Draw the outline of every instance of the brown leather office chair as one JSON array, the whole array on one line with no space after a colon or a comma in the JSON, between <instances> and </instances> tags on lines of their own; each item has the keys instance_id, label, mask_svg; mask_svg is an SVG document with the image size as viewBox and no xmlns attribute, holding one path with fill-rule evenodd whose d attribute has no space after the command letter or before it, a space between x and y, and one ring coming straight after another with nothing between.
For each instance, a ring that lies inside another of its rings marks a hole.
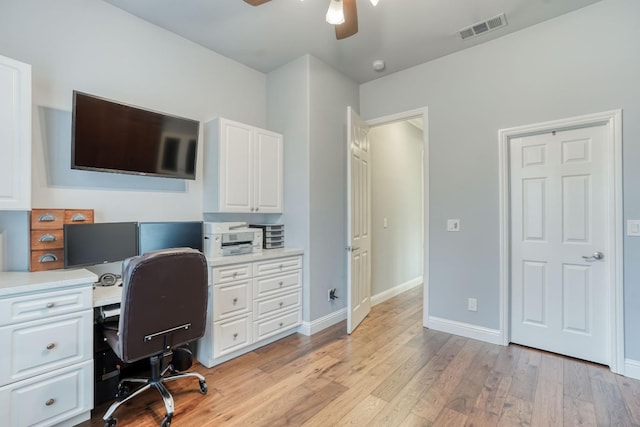
<instances>
[{"instance_id":1,"label":"brown leather office chair","mask_svg":"<svg viewBox=\"0 0 640 427\"><path fill-rule=\"evenodd\" d=\"M169 427L174 413L173 398L165 386L165 382L187 377L198 378L201 393L205 394L207 390L205 378L197 373L182 373L176 370L172 364L162 362L170 359L172 351L180 352L179 347L202 337L205 329L208 287L206 258L199 252L188 247L155 251L123 261L123 286L120 318L116 329L104 328L104 338L123 362L130 363L149 358L151 366L150 378L125 378L119 382L117 399L108 409L103 417L105 427L115 426L118 420L112 415L119 406L150 388L155 388L162 396L166 409L166 415L162 421L161 427ZM129 392L127 383L142 383L140 387Z\"/></svg>"}]
</instances>

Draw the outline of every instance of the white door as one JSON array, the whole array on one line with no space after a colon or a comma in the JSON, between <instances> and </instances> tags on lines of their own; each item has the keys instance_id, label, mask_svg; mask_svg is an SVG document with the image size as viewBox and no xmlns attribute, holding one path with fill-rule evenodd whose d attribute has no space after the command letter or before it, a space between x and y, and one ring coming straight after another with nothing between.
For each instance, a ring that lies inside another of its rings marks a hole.
<instances>
[{"instance_id":1,"label":"white door","mask_svg":"<svg viewBox=\"0 0 640 427\"><path fill-rule=\"evenodd\" d=\"M255 211L263 213L278 213L282 212L283 186L283 139L282 135L272 132L260 129L255 129L255 147L254 147L255 159L254 200Z\"/></svg>"},{"instance_id":2,"label":"white door","mask_svg":"<svg viewBox=\"0 0 640 427\"><path fill-rule=\"evenodd\" d=\"M348 171L347 175L348 183L348 198L347 202L348 210L348 234L349 238L348 255L347 294L348 294L347 331L350 335L370 311L371 306L370 287L371 256L370 219L370 156L368 134L369 126L348 106Z\"/></svg>"},{"instance_id":3,"label":"white door","mask_svg":"<svg viewBox=\"0 0 640 427\"><path fill-rule=\"evenodd\" d=\"M253 127L224 119L220 119L220 204L219 211L224 212L251 212L254 206L253 189L254 166L253 161Z\"/></svg>"},{"instance_id":4,"label":"white door","mask_svg":"<svg viewBox=\"0 0 640 427\"><path fill-rule=\"evenodd\" d=\"M517 343L604 364L609 364L610 293L607 228L609 221L606 205L609 198L607 191L608 168L605 125L510 139L511 231L511 341Z\"/></svg>"}]
</instances>

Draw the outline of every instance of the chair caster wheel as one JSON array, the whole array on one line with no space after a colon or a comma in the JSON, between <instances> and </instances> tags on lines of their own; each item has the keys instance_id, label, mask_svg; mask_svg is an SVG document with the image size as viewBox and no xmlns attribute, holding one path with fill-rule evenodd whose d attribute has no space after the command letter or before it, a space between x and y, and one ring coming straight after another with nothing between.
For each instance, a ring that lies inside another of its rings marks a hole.
<instances>
[{"instance_id":1,"label":"chair caster wheel","mask_svg":"<svg viewBox=\"0 0 640 427\"><path fill-rule=\"evenodd\" d=\"M164 417L161 423L161 427L170 427L172 418L172 416L168 415Z\"/></svg>"},{"instance_id":2,"label":"chair caster wheel","mask_svg":"<svg viewBox=\"0 0 640 427\"><path fill-rule=\"evenodd\" d=\"M104 427L115 427L117 424L117 418L112 417L107 420L104 421Z\"/></svg>"},{"instance_id":3,"label":"chair caster wheel","mask_svg":"<svg viewBox=\"0 0 640 427\"><path fill-rule=\"evenodd\" d=\"M206 382L202 381L199 381L200 391L200 393L204 395L207 394L208 390L208 388Z\"/></svg>"},{"instance_id":4,"label":"chair caster wheel","mask_svg":"<svg viewBox=\"0 0 640 427\"><path fill-rule=\"evenodd\" d=\"M130 393L131 390L128 386L120 384L117 389L116 395L116 399L121 400L125 399Z\"/></svg>"}]
</instances>

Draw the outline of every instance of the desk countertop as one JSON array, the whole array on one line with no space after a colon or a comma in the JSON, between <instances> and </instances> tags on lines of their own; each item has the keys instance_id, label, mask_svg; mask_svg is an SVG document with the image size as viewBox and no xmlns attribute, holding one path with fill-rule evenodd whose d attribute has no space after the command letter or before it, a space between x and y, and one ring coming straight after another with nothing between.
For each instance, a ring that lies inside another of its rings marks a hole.
<instances>
[{"instance_id":1,"label":"desk countertop","mask_svg":"<svg viewBox=\"0 0 640 427\"><path fill-rule=\"evenodd\" d=\"M88 285L97 281L98 276L85 269L76 269L74 270L57 270L37 272L0 272L0 297L4 297L22 293L51 290L53 288L71 287L81 285Z\"/></svg>"},{"instance_id":2,"label":"desk countertop","mask_svg":"<svg viewBox=\"0 0 640 427\"><path fill-rule=\"evenodd\" d=\"M289 248L282 248L278 249L266 249L261 252L242 255L237 255L214 258L206 258L211 267L216 267L247 262L253 262L279 258L290 256L301 255L305 252L301 249Z\"/></svg>"}]
</instances>

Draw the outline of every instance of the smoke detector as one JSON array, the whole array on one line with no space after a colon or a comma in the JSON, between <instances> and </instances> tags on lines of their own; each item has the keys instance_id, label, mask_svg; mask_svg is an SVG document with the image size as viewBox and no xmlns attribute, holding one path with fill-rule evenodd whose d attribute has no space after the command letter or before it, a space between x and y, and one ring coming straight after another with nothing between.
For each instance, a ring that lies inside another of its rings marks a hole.
<instances>
[{"instance_id":1,"label":"smoke detector","mask_svg":"<svg viewBox=\"0 0 640 427\"><path fill-rule=\"evenodd\" d=\"M378 59L379 60L374 60L372 64L374 70L379 72L384 70L385 68L385 64L384 60Z\"/></svg>"}]
</instances>

